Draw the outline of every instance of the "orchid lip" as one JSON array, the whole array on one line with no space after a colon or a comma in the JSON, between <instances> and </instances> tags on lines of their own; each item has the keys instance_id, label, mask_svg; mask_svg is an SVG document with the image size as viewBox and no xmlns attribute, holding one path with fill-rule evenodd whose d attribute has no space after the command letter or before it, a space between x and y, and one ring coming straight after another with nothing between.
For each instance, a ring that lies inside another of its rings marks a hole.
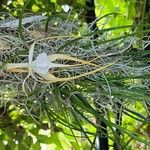
<instances>
[{"instance_id":1,"label":"orchid lip","mask_svg":"<svg viewBox=\"0 0 150 150\"><path fill-rule=\"evenodd\" d=\"M33 62L31 66L32 69L36 72L43 75L48 74L49 69L55 67L59 67L62 65L60 64L56 64L51 62L48 57L46 53L42 53L40 54L39 54Z\"/></svg>"}]
</instances>

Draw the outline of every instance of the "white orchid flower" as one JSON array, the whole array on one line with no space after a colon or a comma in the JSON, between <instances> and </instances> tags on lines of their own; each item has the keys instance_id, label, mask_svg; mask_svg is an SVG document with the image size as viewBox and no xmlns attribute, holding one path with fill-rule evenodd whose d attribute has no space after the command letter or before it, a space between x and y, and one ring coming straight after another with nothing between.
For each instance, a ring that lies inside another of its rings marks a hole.
<instances>
[{"instance_id":1,"label":"white orchid flower","mask_svg":"<svg viewBox=\"0 0 150 150\"><path fill-rule=\"evenodd\" d=\"M66 12L68 12L70 10L70 6L66 4L64 5L62 5L63 10Z\"/></svg>"},{"instance_id":2,"label":"white orchid flower","mask_svg":"<svg viewBox=\"0 0 150 150\"><path fill-rule=\"evenodd\" d=\"M32 63L32 68L35 72L39 74L44 75L48 74L49 69L55 67L61 67L62 65L63 64L58 64L52 63L49 59L49 58L46 53L41 53L41 55L40 53Z\"/></svg>"}]
</instances>

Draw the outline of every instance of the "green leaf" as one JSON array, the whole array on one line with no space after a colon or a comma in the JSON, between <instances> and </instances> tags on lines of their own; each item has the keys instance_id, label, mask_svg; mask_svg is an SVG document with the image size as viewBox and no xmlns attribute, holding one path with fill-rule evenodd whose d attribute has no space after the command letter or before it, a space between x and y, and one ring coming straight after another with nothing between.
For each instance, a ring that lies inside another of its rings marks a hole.
<instances>
[{"instance_id":1,"label":"green leaf","mask_svg":"<svg viewBox=\"0 0 150 150\"><path fill-rule=\"evenodd\" d=\"M71 142L72 145L75 150L80 150L80 149L79 145L75 142Z\"/></svg>"},{"instance_id":2,"label":"green leaf","mask_svg":"<svg viewBox=\"0 0 150 150\"><path fill-rule=\"evenodd\" d=\"M31 133L36 136L38 136L39 129L37 128L33 128L30 130L30 134Z\"/></svg>"},{"instance_id":3,"label":"green leaf","mask_svg":"<svg viewBox=\"0 0 150 150\"><path fill-rule=\"evenodd\" d=\"M39 135L38 134L37 139L39 143L50 144L56 144L58 147L63 148L62 146L62 142L61 144L60 140L58 136L58 133L54 133L49 137L45 135Z\"/></svg>"},{"instance_id":4,"label":"green leaf","mask_svg":"<svg viewBox=\"0 0 150 150\"><path fill-rule=\"evenodd\" d=\"M28 146L28 148L32 145L33 141L32 137L30 136L28 136L24 138L23 142L24 146L25 144L27 148Z\"/></svg>"},{"instance_id":5,"label":"green leaf","mask_svg":"<svg viewBox=\"0 0 150 150\"><path fill-rule=\"evenodd\" d=\"M25 143L19 143L18 146L18 150L29 150L29 146L28 148ZM9 149L8 148L8 150L9 150Z\"/></svg>"},{"instance_id":6,"label":"green leaf","mask_svg":"<svg viewBox=\"0 0 150 150\"><path fill-rule=\"evenodd\" d=\"M5 150L16 150L17 148L17 146L14 141L8 141L8 143L5 147Z\"/></svg>"},{"instance_id":7,"label":"green leaf","mask_svg":"<svg viewBox=\"0 0 150 150\"><path fill-rule=\"evenodd\" d=\"M37 138L37 140L39 143L50 144L52 143L50 139L51 138L45 135L39 135L35 138Z\"/></svg>"},{"instance_id":8,"label":"green leaf","mask_svg":"<svg viewBox=\"0 0 150 150\"><path fill-rule=\"evenodd\" d=\"M34 4L32 7L32 12L36 13L41 9L36 5Z\"/></svg>"},{"instance_id":9,"label":"green leaf","mask_svg":"<svg viewBox=\"0 0 150 150\"><path fill-rule=\"evenodd\" d=\"M29 150L41 150L41 147L39 142L35 142L37 143L32 144Z\"/></svg>"},{"instance_id":10,"label":"green leaf","mask_svg":"<svg viewBox=\"0 0 150 150\"><path fill-rule=\"evenodd\" d=\"M5 150L5 146L3 142L1 140L0 142L0 150Z\"/></svg>"}]
</instances>

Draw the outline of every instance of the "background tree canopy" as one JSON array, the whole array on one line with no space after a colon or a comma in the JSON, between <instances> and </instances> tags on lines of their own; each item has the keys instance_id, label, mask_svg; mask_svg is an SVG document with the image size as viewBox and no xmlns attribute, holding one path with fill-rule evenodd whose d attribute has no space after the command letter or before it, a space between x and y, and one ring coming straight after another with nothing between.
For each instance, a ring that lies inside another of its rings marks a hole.
<instances>
[{"instance_id":1,"label":"background tree canopy","mask_svg":"<svg viewBox=\"0 0 150 150\"><path fill-rule=\"evenodd\" d=\"M150 33L150 0L87 0L1 0L0 9L0 77L0 150L7 150L91 150L95 149L100 150L146 150L150 149L150 59Z\"/></svg>"}]
</instances>

